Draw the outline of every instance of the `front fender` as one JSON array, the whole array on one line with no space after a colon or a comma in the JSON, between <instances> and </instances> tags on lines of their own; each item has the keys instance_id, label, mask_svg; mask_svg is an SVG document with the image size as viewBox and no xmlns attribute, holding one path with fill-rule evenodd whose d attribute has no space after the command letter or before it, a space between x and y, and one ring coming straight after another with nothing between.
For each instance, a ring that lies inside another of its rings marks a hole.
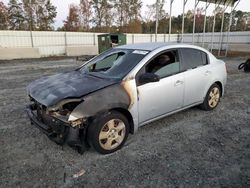
<instances>
[{"instance_id":1,"label":"front fender","mask_svg":"<svg viewBox=\"0 0 250 188\"><path fill-rule=\"evenodd\" d=\"M129 96L125 89L120 84L116 84L111 86L110 86L95 92L84 97L84 101L79 104L71 113L69 117L69 121L73 121L79 119L83 119L87 118L92 117L101 112L109 110L115 108L121 108L128 109L131 101Z\"/></svg>"}]
</instances>

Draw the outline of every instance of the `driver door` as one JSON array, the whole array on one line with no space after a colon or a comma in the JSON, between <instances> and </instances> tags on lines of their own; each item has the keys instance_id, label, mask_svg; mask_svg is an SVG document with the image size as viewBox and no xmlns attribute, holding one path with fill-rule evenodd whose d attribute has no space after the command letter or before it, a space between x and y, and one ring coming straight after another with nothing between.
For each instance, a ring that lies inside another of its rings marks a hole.
<instances>
[{"instance_id":1,"label":"driver door","mask_svg":"<svg viewBox=\"0 0 250 188\"><path fill-rule=\"evenodd\" d=\"M156 118L160 116L175 110L180 109L183 105L184 83L184 78L183 73L180 73L180 65L178 51L176 50L169 50L171 51L166 51L158 55L151 60L138 72L137 77L138 104L139 118L139 124L142 124L147 121L151 119ZM159 76L160 80L157 82L144 83L140 83L139 80L140 76L145 73L153 73ZM163 62L161 57L165 56Z\"/></svg>"}]
</instances>

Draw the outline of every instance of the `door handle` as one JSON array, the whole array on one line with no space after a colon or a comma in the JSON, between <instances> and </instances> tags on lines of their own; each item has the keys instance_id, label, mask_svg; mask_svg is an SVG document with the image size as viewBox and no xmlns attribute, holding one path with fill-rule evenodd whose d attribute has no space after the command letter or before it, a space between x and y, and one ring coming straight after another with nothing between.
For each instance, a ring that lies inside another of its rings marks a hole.
<instances>
[{"instance_id":1,"label":"door handle","mask_svg":"<svg viewBox=\"0 0 250 188\"><path fill-rule=\"evenodd\" d=\"M175 82L175 86L176 86L180 85L184 83L184 81L178 80Z\"/></svg>"},{"instance_id":2,"label":"door handle","mask_svg":"<svg viewBox=\"0 0 250 188\"><path fill-rule=\"evenodd\" d=\"M211 74L211 71L206 71L205 74L207 76Z\"/></svg>"}]
</instances>

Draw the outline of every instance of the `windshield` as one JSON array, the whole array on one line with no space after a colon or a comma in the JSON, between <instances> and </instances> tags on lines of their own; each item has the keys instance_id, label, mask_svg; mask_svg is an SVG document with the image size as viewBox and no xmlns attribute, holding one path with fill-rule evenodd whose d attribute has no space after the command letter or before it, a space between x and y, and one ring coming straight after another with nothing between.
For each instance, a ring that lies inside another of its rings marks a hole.
<instances>
[{"instance_id":1,"label":"windshield","mask_svg":"<svg viewBox=\"0 0 250 188\"><path fill-rule=\"evenodd\" d=\"M112 78L120 79L122 78L132 70L145 56L148 52L148 51L137 50L127 49L111 49L99 55L93 59L81 68L80 70L84 72L85 73L95 75L93 76Z\"/></svg>"}]
</instances>

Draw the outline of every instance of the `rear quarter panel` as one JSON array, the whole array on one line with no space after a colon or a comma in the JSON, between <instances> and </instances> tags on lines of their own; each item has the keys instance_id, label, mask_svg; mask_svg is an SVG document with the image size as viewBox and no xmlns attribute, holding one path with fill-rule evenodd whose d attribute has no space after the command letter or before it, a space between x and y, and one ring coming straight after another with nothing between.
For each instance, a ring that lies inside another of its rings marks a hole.
<instances>
[{"instance_id":1,"label":"rear quarter panel","mask_svg":"<svg viewBox=\"0 0 250 188\"><path fill-rule=\"evenodd\" d=\"M210 67L211 75L211 79L207 86L206 93L204 93L204 97L205 97L208 90L212 84L216 82L220 82L222 85L222 97L224 94L224 90L227 80L227 75L225 62L221 60L217 59L215 57L210 59Z\"/></svg>"}]
</instances>

